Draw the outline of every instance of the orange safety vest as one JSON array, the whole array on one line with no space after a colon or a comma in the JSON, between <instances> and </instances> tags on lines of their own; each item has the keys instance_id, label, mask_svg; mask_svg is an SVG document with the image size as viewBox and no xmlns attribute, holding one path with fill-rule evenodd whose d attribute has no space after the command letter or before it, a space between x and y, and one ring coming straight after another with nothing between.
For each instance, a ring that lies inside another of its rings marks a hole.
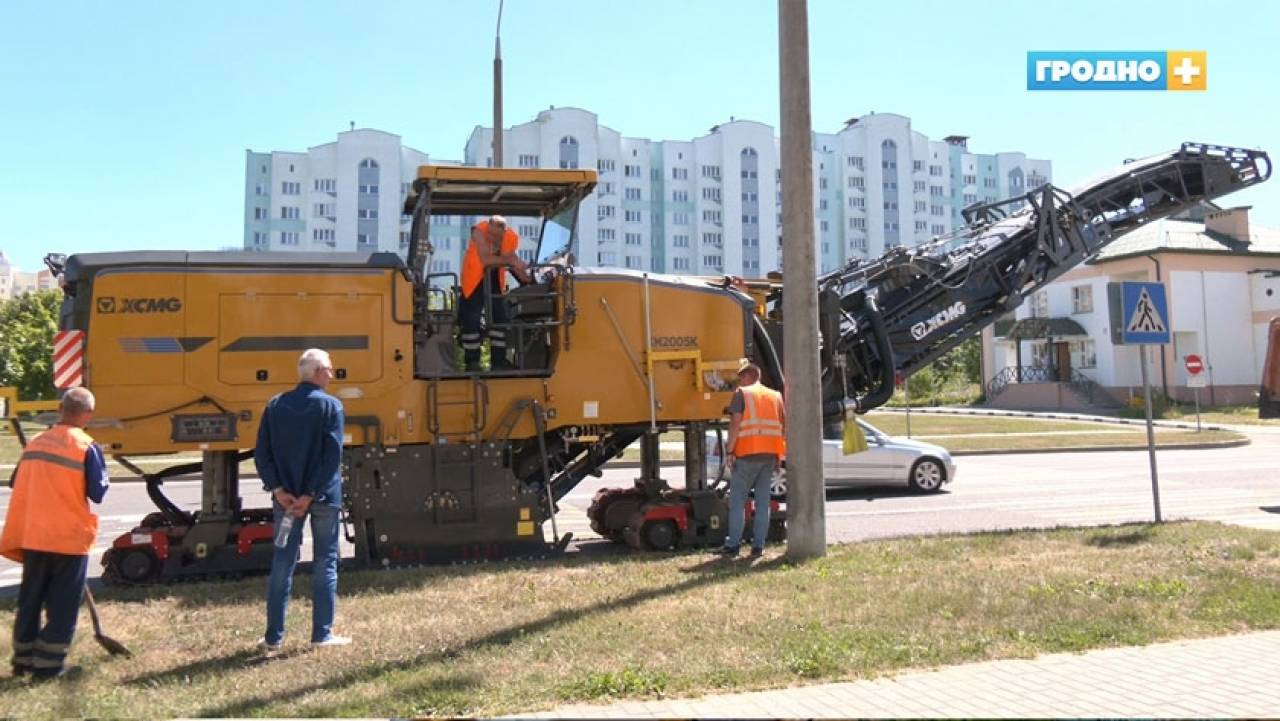
<instances>
[{"instance_id":1,"label":"orange safety vest","mask_svg":"<svg viewBox=\"0 0 1280 721\"><path fill-rule=\"evenodd\" d=\"M476 243L473 239L469 244L463 260L461 283L463 298L469 298L481 284L485 269L480 259L479 251ZM508 226L501 242L500 254L514 253L518 249L519 238L515 231ZM489 221L485 220L475 226L483 240L487 243L488 237ZM506 273L500 268L497 293L505 293L506 287Z\"/></svg>"},{"instance_id":2,"label":"orange safety vest","mask_svg":"<svg viewBox=\"0 0 1280 721\"><path fill-rule=\"evenodd\" d=\"M21 563L23 550L52 552L70 555L88 555L97 536L99 518L90 511L86 494L85 455L94 440L80 428L59 424L33 438L26 446L20 459L4 527L0 539L0 555Z\"/></svg>"},{"instance_id":3,"label":"orange safety vest","mask_svg":"<svg viewBox=\"0 0 1280 721\"><path fill-rule=\"evenodd\" d=\"M735 443L734 454L738 457L759 454L768 454L785 457L785 437L783 425L783 398L780 393L757 382L740 388L743 393L745 407Z\"/></svg>"}]
</instances>

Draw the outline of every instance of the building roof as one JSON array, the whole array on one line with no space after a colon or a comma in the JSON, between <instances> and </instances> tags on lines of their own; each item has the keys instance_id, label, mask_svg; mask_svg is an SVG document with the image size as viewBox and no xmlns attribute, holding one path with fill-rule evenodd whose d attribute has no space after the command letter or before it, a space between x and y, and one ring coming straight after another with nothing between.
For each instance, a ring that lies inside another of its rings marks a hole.
<instances>
[{"instance_id":1,"label":"building roof","mask_svg":"<svg viewBox=\"0 0 1280 721\"><path fill-rule=\"evenodd\" d=\"M1208 253L1234 255L1280 254L1280 231L1250 224L1249 243L1241 242L1225 234L1206 230L1205 223L1201 221L1177 218L1166 218L1135 230L1110 244L1088 262L1100 263L1155 253Z\"/></svg>"}]
</instances>

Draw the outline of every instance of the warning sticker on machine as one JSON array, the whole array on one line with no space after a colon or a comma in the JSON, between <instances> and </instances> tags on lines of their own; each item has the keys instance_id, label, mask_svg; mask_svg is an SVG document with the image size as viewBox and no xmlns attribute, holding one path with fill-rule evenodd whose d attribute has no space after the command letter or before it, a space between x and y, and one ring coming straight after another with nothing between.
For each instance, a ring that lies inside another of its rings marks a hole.
<instances>
[{"instance_id":1,"label":"warning sticker on machine","mask_svg":"<svg viewBox=\"0 0 1280 721\"><path fill-rule=\"evenodd\" d=\"M583 418L599 418L599 401L584 401L583 408Z\"/></svg>"}]
</instances>

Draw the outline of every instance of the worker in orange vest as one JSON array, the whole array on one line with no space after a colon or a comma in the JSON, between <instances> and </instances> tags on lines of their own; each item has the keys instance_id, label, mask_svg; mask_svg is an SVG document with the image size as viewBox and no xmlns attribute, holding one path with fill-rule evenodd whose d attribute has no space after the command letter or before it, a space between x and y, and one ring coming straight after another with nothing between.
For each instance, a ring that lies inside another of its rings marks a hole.
<instances>
[{"instance_id":1,"label":"worker in orange vest","mask_svg":"<svg viewBox=\"0 0 1280 721\"><path fill-rule=\"evenodd\" d=\"M506 370L512 367L508 358L504 325L509 321L504 296L506 289L505 269L509 269L523 283L530 282L526 264L517 255L519 237L502 215L494 215L473 227L469 244L463 259L461 282L462 297L460 305L461 342L467 371L480 371L481 338L481 318L486 305L485 280L492 299L491 305L492 317L488 319L488 334L491 346L491 367L495 370Z\"/></svg>"},{"instance_id":2,"label":"worker in orange vest","mask_svg":"<svg viewBox=\"0 0 1280 721\"><path fill-rule=\"evenodd\" d=\"M727 557L737 557L744 530L746 499L749 491L753 492L755 504L751 557L762 556L770 520L771 502L770 491L774 472L779 469L785 454L785 412L782 394L760 383L761 369L753 363L743 360L738 371L739 386L729 405L730 423L728 432L726 462L731 468L728 531L724 545L715 552Z\"/></svg>"},{"instance_id":3,"label":"worker in orange vest","mask_svg":"<svg viewBox=\"0 0 1280 721\"><path fill-rule=\"evenodd\" d=\"M94 412L95 398L86 388L73 388L61 398L59 424L33 438L24 449L12 479L12 492L0 541L0 555L24 564L14 628L12 667L15 675L30 674L39 679L57 678L66 672L65 662L73 637L86 581L88 557L97 536L98 517L89 510L88 499L101 504L109 484L102 450L83 429ZM48 615L42 628L41 611Z\"/></svg>"}]
</instances>

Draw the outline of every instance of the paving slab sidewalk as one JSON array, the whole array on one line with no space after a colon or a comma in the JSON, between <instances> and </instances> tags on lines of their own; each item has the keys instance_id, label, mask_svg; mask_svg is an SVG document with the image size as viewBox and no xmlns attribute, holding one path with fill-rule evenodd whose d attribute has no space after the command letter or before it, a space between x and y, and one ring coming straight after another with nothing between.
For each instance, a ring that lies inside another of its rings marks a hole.
<instances>
[{"instance_id":1,"label":"paving slab sidewalk","mask_svg":"<svg viewBox=\"0 0 1280 721\"><path fill-rule=\"evenodd\" d=\"M1280 630L1092 651L1079 654L1051 654L1036 658L982 662L870 680L681 699L624 702L610 705L574 705L514 716L521 718L722 718L784 717L795 718L904 717L1105 717L1128 716L1178 718L1203 717L1280 718Z\"/></svg>"}]
</instances>

